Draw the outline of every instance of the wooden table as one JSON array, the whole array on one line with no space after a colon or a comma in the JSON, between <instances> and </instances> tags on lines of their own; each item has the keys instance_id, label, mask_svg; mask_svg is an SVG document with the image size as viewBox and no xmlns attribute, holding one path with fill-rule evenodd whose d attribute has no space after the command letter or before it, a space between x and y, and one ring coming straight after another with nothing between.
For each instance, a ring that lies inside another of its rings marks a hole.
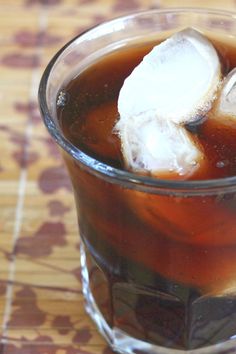
<instances>
[{"instance_id":1,"label":"wooden table","mask_svg":"<svg viewBox=\"0 0 236 354\"><path fill-rule=\"evenodd\" d=\"M0 99L1 105L0 128L0 316L0 354L107 354L112 353L84 311L80 280L79 241L73 196L60 155L42 123L37 106L37 89L42 72L50 58L68 40L85 29L103 20L136 10L149 8L180 5L181 0L98 0L0 0L0 39L1 43L0 60ZM183 6L204 6L236 10L236 0L182 1Z\"/></svg>"}]
</instances>

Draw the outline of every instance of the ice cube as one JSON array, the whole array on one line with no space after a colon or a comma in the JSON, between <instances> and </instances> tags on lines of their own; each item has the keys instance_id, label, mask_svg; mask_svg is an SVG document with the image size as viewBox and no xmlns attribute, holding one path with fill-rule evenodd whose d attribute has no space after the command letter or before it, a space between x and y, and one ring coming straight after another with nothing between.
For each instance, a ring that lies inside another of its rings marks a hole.
<instances>
[{"instance_id":1,"label":"ice cube","mask_svg":"<svg viewBox=\"0 0 236 354\"><path fill-rule=\"evenodd\" d=\"M199 111L208 110L221 78L221 67L218 55L215 49L209 40L199 32L191 28L188 28L175 34L171 37L153 48L151 52L144 57L142 62L135 68L131 74L125 81L120 93L118 101L118 108L121 118L126 118L133 117L148 111L153 110L158 117L163 119L167 119L176 123L188 122L194 119Z\"/></svg>"},{"instance_id":2,"label":"ice cube","mask_svg":"<svg viewBox=\"0 0 236 354\"><path fill-rule=\"evenodd\" d=\"M152 111L150 114L145 113L136 117L132 117L126 120L122 120L118 123L117 128L120 132L122 147L126 164L134 170L150 171L154 174L160 175L166 172L172 172L181 175L191 174L195 170L199 163L203 158L203 154L201 150L193 140L185 128L172 122L155 117Z\"/></svg>"},{"instance_id":3,"label":"ice cube","mask_svg":"<svg viewBox=\"0 0 236 354\"><path fill-rule=\"evenodd\" d=\"M234 68L227 76L224 81L219 100L219 113L234 118L236 117L236 68Z\"/></svg>"},{"instance_id":4,"label":"ice cube","mask_svg":"<svg viewBox=\"0 0 236 354\"><path fill-rule=\"evenodd\" d=\"M156 176L168 172L173 172L182 175L191 174L204 158L203 152L196 139L192 137L183 125L197 119L200 113L209 110L217 89L221 81L221 65L216 50L207 38L194 29L188 28L174 35L154 48L133 71L125 81L119 95L118 102L118 110L120 114L120 118L116 126L121 139L123 155L127 165L132 169L149 171Z\"/></svg>"}]
</instances>

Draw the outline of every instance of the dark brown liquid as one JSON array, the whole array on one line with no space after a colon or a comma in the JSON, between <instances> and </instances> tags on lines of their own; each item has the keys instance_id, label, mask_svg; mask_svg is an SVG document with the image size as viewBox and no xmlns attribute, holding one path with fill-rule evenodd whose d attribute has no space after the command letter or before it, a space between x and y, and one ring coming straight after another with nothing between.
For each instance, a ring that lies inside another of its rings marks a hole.
<instances>
[{"instance_id":1,"label":"dark brown liquid","mask_svg":"<svg viewBox=\"0 0 236 354\"><path fill-rule=\"evenodd\" d=\"M115 326L136 338L163 346L184 349L199 348L228 339L236 334L236 300L234 294L236 274L236 197L234 192L187 197L159 195L136 191L107 182L82 169L76 161L66 155L65 158L73 184L78 211L80 232L87 251L87 264L90 276L91 290L101 312L111 327ZM66 100L58 109L58 117L65 135L74 145L98 160L120 169L125 169L118 136L114 133L113 128L118 117L117 100L119 92L124 80L150 49L151 45L121 50L108 55L82 73L62 89L65 93ZM190 179L210 179L236 175L236 123L220 124L214 117L214 107L200 124L191 125L186 128L197 136L204 150L207 162L205 167L192 175ZM236 50L220 43L214 43L222 59L223 70L227 73L236 65Z\"/></svg>"},{"instance_id":2,"label":"dark brown liquid","mask_svg":"<svg viewBox=\"0 0 236 354\"><path fill-rule=\"evenodd\" d=\"M146 46L139 48L127 49L106 57L92 66L83 73L69 83L65 90L67 94L67 104L58 113L63 129L65 134L72 143L88 154L99 160L118 168L125 169L118 136L113 129L118 118L117 103L119 92L125 79L137 65L151 48ZM201 169L188 178L195 179L210 179L219 178L236 175L236 121L230 120L220 116L215 119L216 112L214 107L209 113L198 122L188 125L187 128L192 134L197 137L203 149L207 163L207 167ZM227 48L218 43L216 47L221 56L224 75L236 66L236 48ZM187 178L183 176L179 178Z\"/></svg>"}]
</instances>

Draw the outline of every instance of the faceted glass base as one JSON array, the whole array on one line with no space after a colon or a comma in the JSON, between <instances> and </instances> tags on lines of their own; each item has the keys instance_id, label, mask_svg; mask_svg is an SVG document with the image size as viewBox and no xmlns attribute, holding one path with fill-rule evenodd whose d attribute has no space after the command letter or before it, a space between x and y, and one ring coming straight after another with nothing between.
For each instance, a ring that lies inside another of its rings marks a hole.
<instances>
[{"instance_id":1,"label":"faceted glass base","mask_svg":"<svg viewBox=\"0 0 236 354\"><path fill-rule=\"evenodd\" d=\"M132 337L123 331L116 327L110 327L98 307L92 294L89 283L89 275L86 263L86 253L83 245L81 241L81 257L82 279L83 292L85 300L85 309L95 323L98 329L113 350L118 353L125 354L232 354L236 353L236 339L232 339L227 342L214 345L199 349L189 350L181 350L170 348L166 348L143 341Z\"/></svg>"}]
</instances>

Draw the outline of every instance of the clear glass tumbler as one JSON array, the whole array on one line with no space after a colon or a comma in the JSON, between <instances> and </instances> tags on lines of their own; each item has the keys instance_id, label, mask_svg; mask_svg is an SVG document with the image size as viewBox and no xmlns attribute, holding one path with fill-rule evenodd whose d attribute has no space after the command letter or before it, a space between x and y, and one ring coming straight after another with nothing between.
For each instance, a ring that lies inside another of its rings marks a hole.
<instances>
[{"instance_id":1,"label":"clear glass tumbler","mask_svg":"<svg viewBox=\"0 0 236 354\"><path fill-rule=\"evenodd\" d=\"M57 53L45 70L39 87L39 101L43 119L52 137L60 147L72 182L78 215L79 232L81 239L81 255L83 287L87 310L101 332L114 350L120 353L152 354L177 353L236 353L236 177L202 181L170 181L141 176L110 166L87 155L76 147L64 136L57 118L57 104L58 92L73 78L106 54L127 46L162 39L186 27L193 27L222 41L236 42L236 15L219 11L199 9L169 9L143 12L116 19L97 26L75 38Z\"/></svg>"}]
</instances>

